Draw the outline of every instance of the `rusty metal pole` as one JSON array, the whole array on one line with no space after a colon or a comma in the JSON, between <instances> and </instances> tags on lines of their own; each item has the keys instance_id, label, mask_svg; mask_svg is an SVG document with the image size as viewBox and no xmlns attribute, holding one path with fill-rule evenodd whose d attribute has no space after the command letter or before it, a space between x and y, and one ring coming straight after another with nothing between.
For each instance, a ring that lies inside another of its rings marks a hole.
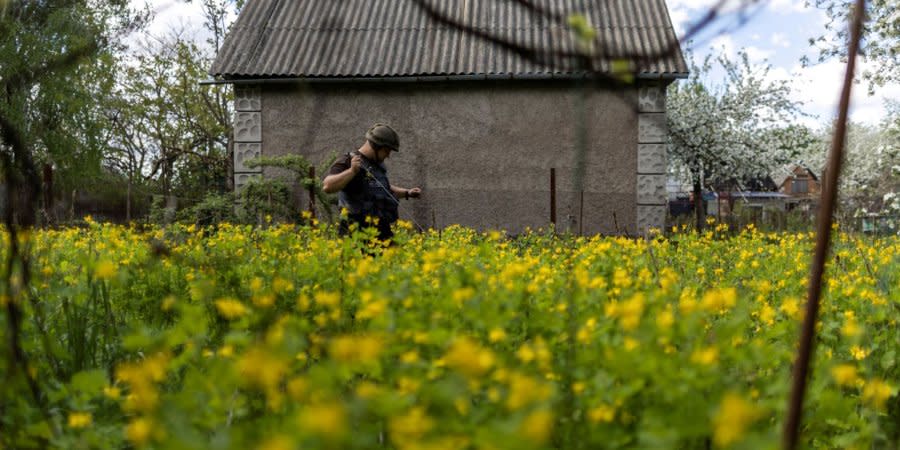
<instances>
[{"instance_id":1,"label":"rusty metal pole","mask_svg":"<svg viewBox=\"0 0 900 450\"><path fill-rule=\"evenodd\" d=\"M798 444L803 402L814 348L815 328L819 309L824 265L829 252L832 222L844 148L850 97L865 10L865 0L856 0L850 27L851 37L849 44L847 68L840 99L839 114L835 127L828 164L826 185L822 192L822 206L819 212L815 253L811 268L806 309L793 375L793 382L783 436L783 445L785 450L795 450Z\"/></svg>"},{"instance_id":2,"label":"rusty metal pole","mask_svg":"<svg viewBox=\"0 0 900 450\"><path fill-rule=\"evenodd\" d=\"M556 211L556 173L555 168L551 168L550 171L550 220L554 227L555 228L557 216Z\"/></svg>"},{"instance_id":3,"label":"rusty metal pole","mask_svg":"<svg viewBox=\"0 0 900 450\"><path fill-rule=\"evenodd\" d=\"M310 184L308 191L309 195L309 209L311 213L311 216L314 220L316 217L316 209L315 188L315 184ZM309 167L309 180L316 180L315 167Z\"/></svg>"},{"instance_id":4,"label":"rusty metal pole","mask_svg":"<svg viewBox=\"0 0 900 450\"><path fill-rule=\"evenodd\" d=\"M584 192L583 189L580 193L579 222L579 236L584 236L583 229L584 206Z\"/></svg>"}]
</instances>

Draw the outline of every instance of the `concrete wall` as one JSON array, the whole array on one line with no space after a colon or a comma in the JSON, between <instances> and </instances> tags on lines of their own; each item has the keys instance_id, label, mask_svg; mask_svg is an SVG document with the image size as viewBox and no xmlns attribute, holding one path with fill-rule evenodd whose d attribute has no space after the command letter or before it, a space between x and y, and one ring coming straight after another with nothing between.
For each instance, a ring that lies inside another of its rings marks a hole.
<instances>
[{"instance_id":1,"label":"concrete wall","mask_svg":"<svg viewBox=\"0 0 900 450\"><path fill-rule=\"evenodd\" d=\"M549 225L550 216L550 168L557 168L557 229L589 233L638 233L648 220L646 205L655 204L656 177L662 179L664 205L664 177L637 174L658 171L659 161L665 164L664 146L655 145L652 156L642 155L642 166L653 165L656 169L638 168L639 121L643 154L648 152L647 143L660 133L658 111L648 115L646 102L658 104L663 87L648 91L646 87L618 92L590 89L586 95L588 135L585 168L583 212L580 192L572 191L576 160L576 91L569 81L489 81L485 82L324 84L266 84L258 88L239 88L237 94L236 136L240 150L242 129L246 129L248 156L258 149L268 157L297 151L317 163L336 153L345 153L362 146L364 131L375 122L388 123L399 132L402 150L387 161L391 183L405 187L421 186L425 194L420 201L402 201L401 218L413 219L425 227L460 224L481 229L502 228L515 232ZM252 109L259 106L260 136L253 135L253 122L240 126L241 103ZM241 172L238 158L236 154L236 172ZM242 173L238 173L235 180L241 185Z\"/></svg>"}]
</instances>

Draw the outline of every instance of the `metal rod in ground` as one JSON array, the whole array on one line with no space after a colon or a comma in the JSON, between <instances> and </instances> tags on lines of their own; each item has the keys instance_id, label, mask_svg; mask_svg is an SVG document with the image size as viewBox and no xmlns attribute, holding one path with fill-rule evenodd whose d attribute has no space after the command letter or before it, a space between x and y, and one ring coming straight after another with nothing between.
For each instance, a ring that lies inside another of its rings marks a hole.
<instances>
[{"instance_id":1,"label":"metal rod in ground","mask_svg":"<svg viewBox=\"0 0 900 450\"><path fill-rule=\"evenodd\" d=\"M583 229L584 206L584 190L580 191L580 196L579 219L579 236L584 236Z\"/></svg>"},{"instance_id":2,"label":"metal rod in ground","mask_svg":"<svg viewBox=\"0 0 900 450\"><path fill-rule=\"evenodd\" d=\"M315 185L312 183L310 183L309 190L309 210L313 219L317 218L316 217L316 210L315 189ZM315 171L315 167L310 167L308 176L311 181L316 179Z\"/></svg>"},{"instance_id":3,"label":"metal rod in ground","mask_svg":"<svg viewBox=\"0 0 900 450\"><path fill-rule=\"evenodd\" d=\"M555 168L551 168L550 171L550 222L555 228L557 216L556 215L556 173Z\"/></svg>"},{"instance_id":4,"label":"metal rod in ground","mask_svg":"<svg viewBox=\"0 0 900 450\"><path fill-rule=\"evenodd\" d=\"M839 114L835 127L826 175L826 180L822 195L822 206L819 212L815 253L810 272L807 303L793 376L793 382L783 436L783 445L785 450L795 450L798 444L803 402L814 348L815 328L819 308L825 261L828 255L831 235L832 217L834 212L844 147L850 97L863 20L865 11L865 0L856 0L850 27L851 37L849 44L847 68L840 99Z\"/></svg>"}]
</instances>

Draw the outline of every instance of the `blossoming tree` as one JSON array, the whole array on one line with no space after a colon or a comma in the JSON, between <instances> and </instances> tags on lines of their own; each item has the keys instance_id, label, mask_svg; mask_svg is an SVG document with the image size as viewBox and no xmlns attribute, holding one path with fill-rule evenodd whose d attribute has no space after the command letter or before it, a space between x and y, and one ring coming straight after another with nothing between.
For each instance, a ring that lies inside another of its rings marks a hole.
<instances>
[{"instance_id":1,"label":"blossoming tree","mask_svg":"<svg viewBox=\"0 0 900 450\"><path fill-rule=\"evenodd\" d=\"M801 149L812 141L807 128L793 124L801 114L801 103L790 98L790 84L785 80L773 80L768 76L771 65L751 64L745 51L740 51L736 61L720 54L717 58L708 57L698 66L692 62L690 78L685 82L671 84L668 94L668 111L670 172L685 174L690 181L695 199L701 199L704 187L731 181L741 182L747 179L766 175L774 168L792 161ZM724 72L724 78L719 84L708 84L703 81L714 68L714 61ZM700 202L696 202L697 229L702 228L705 214Z\"/></svg>"}]
</instances>

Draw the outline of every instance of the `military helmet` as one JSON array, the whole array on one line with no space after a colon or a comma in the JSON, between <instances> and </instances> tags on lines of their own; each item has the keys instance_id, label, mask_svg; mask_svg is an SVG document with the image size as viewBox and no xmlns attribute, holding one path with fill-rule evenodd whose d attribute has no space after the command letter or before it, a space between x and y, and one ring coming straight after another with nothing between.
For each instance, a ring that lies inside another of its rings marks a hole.
<instances>
[{"instance_id":1,"label":"military helmet","mask_svg":"<svg viewBox=\"0 0 900 450\"><path fill-rule=\"evenodd\" d=\"M399 138L397 133L390 126L378 123L372 126L366 133L365 138L373 144L380 147L387 147L394 151L399 151Z\"/></svg>"}]
</instances>

